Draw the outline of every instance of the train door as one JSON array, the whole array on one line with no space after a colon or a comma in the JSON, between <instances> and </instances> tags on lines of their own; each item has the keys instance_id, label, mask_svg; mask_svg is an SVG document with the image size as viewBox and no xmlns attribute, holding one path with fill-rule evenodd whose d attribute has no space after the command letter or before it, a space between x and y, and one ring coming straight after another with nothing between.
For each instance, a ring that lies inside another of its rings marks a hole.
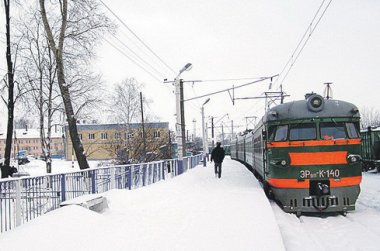
<instances>
[{"instance_id":1,"label":"train door","mask_svg":"<svg viewBox=\"0 0 380 251\"><path fill-rule=\"evenodd\" d=\"M262 154L263 164L262 162L263 168L262 166L263 174L263 179L266 180L266 175L268 174L267 165L267 146L266 141L267 143L268 134L266 129L264 125L262 130L261 137L261 144L260 148L262 149Z\"/></svg>"},{"instance_id":2,"label":"train door","mask_svg":"<svg viewBox=\"0 0 380 251\"><path fill-rule=\"evenodd\" d=\"M246 140L244 136L243 143L243 160L246 164L247 161L246 160Z\"/></svg>"}]
</instances>

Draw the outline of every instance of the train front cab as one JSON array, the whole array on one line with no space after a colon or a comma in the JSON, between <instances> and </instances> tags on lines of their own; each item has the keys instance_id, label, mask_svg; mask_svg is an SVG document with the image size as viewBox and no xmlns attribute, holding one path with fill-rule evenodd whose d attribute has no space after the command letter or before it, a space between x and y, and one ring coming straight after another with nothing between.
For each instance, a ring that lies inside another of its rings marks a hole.
<instances>
[{"instance_id":1,"label":"train front cab","mask_svg":"<svg viewBox=\"0 0 380 251\"><path fill-rule=\"evenodd\" d=\"M267 165L265 172L265 180L270 186L275 199L282 205L284 211L297 213L306 212L345 212L355 209L355 204L360 191L361 173L360 152L359 117L317 117L313 118L295 119L291 120L273 121L268 123L268 140L266 145Z\"/></svg>"}]
</instances>

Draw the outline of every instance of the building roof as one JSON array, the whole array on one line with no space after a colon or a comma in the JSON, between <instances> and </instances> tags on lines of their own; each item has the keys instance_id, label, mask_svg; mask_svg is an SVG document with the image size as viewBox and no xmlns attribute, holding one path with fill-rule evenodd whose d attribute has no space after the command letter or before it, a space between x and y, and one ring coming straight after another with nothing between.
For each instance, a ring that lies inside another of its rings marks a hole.
<instances>
[{"instance_id":1,"label":"building roof","mask_svg":"<svg viewBox=\"0 0 380 251\"><path fill-rule=\"evenodd\" d=\"M12 138L16 137L18 139L33 139L40 138L40 133L39 129L15 129L13 133L12 134ZM62 138L62 133L60 129L56 130L53 127L51 134L51 138ZM0 139L6 139L6 131L2 131L4 132L0 132Z\"/></svg>"},{"instance_id":2,"label":"building roof","mask_svg":"<svg viewBox=\"0 0 380 251\"><path fill-rule=\"evenodd\" d=\"M128 128L126 124L78 124L77 126L78 130L111 130L124 129ZM152 123L144 123L144 127L147 128L169 128L169 123L167 122L154 122ZM133 129L137 128L141 128L142 127L142 123L130 123L128 127ZM67 129L67 124L65 127L66 131Z\"/></svg>"}]
</instances>

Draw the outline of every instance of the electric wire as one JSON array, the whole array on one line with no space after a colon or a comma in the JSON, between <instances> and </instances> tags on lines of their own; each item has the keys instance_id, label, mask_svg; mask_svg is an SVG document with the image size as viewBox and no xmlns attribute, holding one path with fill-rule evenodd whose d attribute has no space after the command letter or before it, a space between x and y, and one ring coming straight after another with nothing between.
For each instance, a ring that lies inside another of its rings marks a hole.
<instances>
[{"instance_id":1,"label":"electric wire","mask_svg":"<svg viewBox=\"0 0 380 251\"><path fill-rule=\"evenodd\" d=\"M170 70L175 74L177 74L168 64L151 49L134 31L114 12L101 0L99 0L103 5L106 8L110 11L115 18L119 20L119 21L127 30L133 34L136 39L147 49L162 63Z\"/></svg>"},{"instance_id":2,"label":"electric wire","mask_svg":"<svg viewBox=\"0 0 380 251\"><path fill-rule=\"evenodd\" d=\"M140 43L139 45L136 40L130 37L124 30L125 29L119 29L118 32L121 36L121 37L126 39L127 41L128 39L128 44L133 45L137 51L136 53L143 54L143 58L144 57L153 64L160 69L162 68L165 71L163 72L168 72L168 69L159 62L153 57L151 53L148 53L148 51L143 49Z\"/></svg>"},{"instance_id":3,"label":"electric wire","mask_svg":"<svg viewBox=\"0 0 380 251\"><path fill-rule=\"evenodd\" d=\"M123 45L126 49L136 57L137 57L138 60L144 64L148 65L151 69L163 78L164 78L164 75L155 68L148 62L141 57L129 47L122 41L117 37L115 35L111 35L118 41L119 41L119 43Z\"/></svg>"},{"instance_id":4,"label":"electric wire","mask_svg":"<svg viewBox=\"0 0 380 251\"><path fill-rule=\"evenodd\" d=\"M280 86L282 85L289 73L292 68L296 62L307 43L311 37L311 36L321 20L330 5L332 1L332 0L329 1L329 2L323 11L313 28L313 23L317 17L323 6L326 0L323 0L321 4L315 14L311 22L307 28L301 39L297 45L291 56L283 68L275 82L274 85L276 85L279 81L281 78ZM287 68L286 74L284 76L282 75ZM310 33L309 34L305 41L305 38L308 33ZM304 44L301 46L302 42ZM290 63L290 67L288 67L289 65Z\"/></svg>"},{"instance_id":5,"label":"electric wire","mask_svg":"<svg viewBox=\"0 0 380 251\"><path fill-rule=\"evenodd\" d=\"M144 67L141 65L119 48L108 40L109 39L103 38L106 42L119 52L126 57L141 69L151 76L152 77L159 82L161 82L161 80L156 76L149 71Z\"/></svg>"}]
</instances>

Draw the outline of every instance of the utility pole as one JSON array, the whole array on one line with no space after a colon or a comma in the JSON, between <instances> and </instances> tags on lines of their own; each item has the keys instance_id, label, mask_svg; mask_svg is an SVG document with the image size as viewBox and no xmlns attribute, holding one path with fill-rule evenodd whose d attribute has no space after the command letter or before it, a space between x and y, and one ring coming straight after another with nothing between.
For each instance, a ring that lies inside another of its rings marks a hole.
<instances>
[{"instance_id":1,"label":"utility pole","mask_svg":"<svg viewBox=\"0 0 380 251\"><path fill-rule=\"evenodd\" d=\"M172 157L172 147L171 138L171 134L170 129L168 129L169 141L168 140L169 147L168 145L169 153L169 159L173 158Z\"/></svg>"},{"instance_id":2,"label":"utility pole","mask_svg":"<svg viewBox=\"0 0 380 251\"><path fill-rule=\"evenodd\" d=\"M233 133L233 120L231 120L231 140L232 142L233 135L234 131Z\"/></svg>"},{"instance_id":3,"label":"utility pole","mask_svg":"<svg viewBox=\"0 0 380 251\"><path fill-rule=\"evenodd\" d=\"M211 129L212 129L211 133L212 135L211 134L212 138L212 148L214 148L214 117L211 117Z\"/></svg>"},{"instance_id":4,"label":"utility pole","mask_svg":"<svg viewBox=\"0 0 380 251\"><path fill-rule=\"evenodd\" d=\"M222 144L224 147L224 131L223 124L221 125L222 127Z\"/></svg>"},{"instance_id":5,"label":"utility pole","mask_svg":"<svg viewBox=\"0 0 380 251\"><path fill-rule=\"evenodd\" d=\"M208 152L207 137L207 124L205 129L204 107L206 103L207 104L210 100L210 98L208 98L202 105L201 109L202 123L202 134L203 152L203 165L205 168L206 164L206 156Z\"/></svg>"},{"instance_id":6,"label":"utility pole","mask_svg":"<svg viewBox=\"0 0 380 251\"><path fill-rule=\"evenodd\" d=\"M186 140L185 135L186 137L185 124L184 107L184 96L183 85L183 81L184 80L180 79L180 97L181 121L181 130L182 138L181 136L182 144L182 156L186 156Z\"/></svg>"},{"instance_id":7,"label":"utility pole","mask_svg":"<svg viewBox=\"0 0 380 251\"><path fill-rule=\"evenodd\" d=\"M143 145L143 159L145 163L146 161L146 138L145 134L144 119L143 105L142 92L140 92L140 100L141 108L142 124L142 129Z\"/></svg>"},{"instance_id":8,"label":"utility pole","mask_svg":"<svg viewBox=\"0 0 380 251\"><path fill-rule=\"evenodd\" d=\"M179 74L175 77L174 82L175 86L176 104L176 138L177 146L178 158L180 161L180 168L182 168L182 161L185 151L185 131L184 112L184 108L183 81L179 78L181 74L185 71L189 71L192 67L192 63L187 63L179 72Z\"/></svg>"},{"instance_id":9,"label":"utility pole","mask_svg":"<svg viewBox=\"0 0 380 251\"><path fill-rule=\"evenodd\" d=\"M193 122L193 136L192 141L195 141L196 137L196 119L194 118L192 122Z\"/></svg>"}]
</instances>

